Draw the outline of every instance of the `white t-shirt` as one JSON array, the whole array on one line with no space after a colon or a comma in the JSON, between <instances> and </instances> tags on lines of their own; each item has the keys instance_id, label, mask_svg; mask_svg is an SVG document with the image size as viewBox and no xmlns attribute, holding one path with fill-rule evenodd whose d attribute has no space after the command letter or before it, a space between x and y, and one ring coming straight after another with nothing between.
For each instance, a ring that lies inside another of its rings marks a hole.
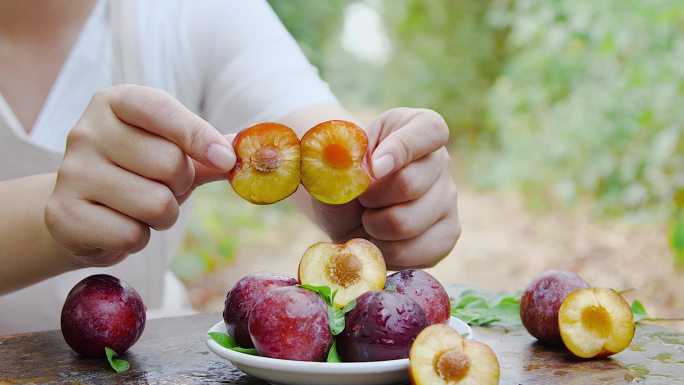
<instances>
[{"instance_id":1,"label":"white t-shirt","mask_svg":"<svg viewBox=\"0 0 684 385\"><path fill-rule=\"evenodd\" d=\"M68 132L78 119L95 91L122 81L164 89L224 133L233 132L259 121L275 120L299 108L319 102L336 102L335 98L264 0L174 0L118 1L109 5L108 0L99 0L89 17L56 80L31 132L27 134L0 95L0 180L56 170L60 162ZM87 269L66 273L13 293L0 297L0 334L58 328L61 308L68 291L81 279L91 274L108 273L125 280L139 291L149 309L178 307L182 302L179 290L165 290L164 286L177 285L168 272L166 264L177 248L183 230L182 223L165 232L154 232L147 248L113 267L104 269ZM112 18L112 12L125 12L125 17ZM127 37L136 39L125 41L123 51L118 44ZM184 218L188 208L184 205L180 216ZM120 67L129 68L116 78Z\"/></svg>"}]
</instances>

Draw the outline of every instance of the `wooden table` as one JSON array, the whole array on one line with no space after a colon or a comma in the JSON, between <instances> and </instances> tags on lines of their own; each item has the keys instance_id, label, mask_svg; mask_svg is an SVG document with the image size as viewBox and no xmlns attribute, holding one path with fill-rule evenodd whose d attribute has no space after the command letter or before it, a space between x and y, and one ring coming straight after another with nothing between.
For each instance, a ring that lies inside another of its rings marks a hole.
<instances>
[{"instance_id":1,"label":"wooden table","mask_svg":"<svg viewBox=\"0 0 684 385\"><path fill-rule=\"evenodd\" d=\"M247 376L227 362L209 352L205 342L205 332L222 317L219 312L181 317L150 320L140 340L124 356L131 364L131 370L120 374L113 373L104 359L91 359L79 357L67 347L59 330L4 336L0 337L0 384L170 384L266 384L261 381ZM501 385L536 384L655 384L659 385L684 384L684 333L651 325L638 326L634 340L628 349L610 359L584 361L574 358L562 349L549 349L538 344L519 326L507 328L500 326L474 329L476 338L489 344L497 354L501 367Z\"/></svg>"}]
</instances>

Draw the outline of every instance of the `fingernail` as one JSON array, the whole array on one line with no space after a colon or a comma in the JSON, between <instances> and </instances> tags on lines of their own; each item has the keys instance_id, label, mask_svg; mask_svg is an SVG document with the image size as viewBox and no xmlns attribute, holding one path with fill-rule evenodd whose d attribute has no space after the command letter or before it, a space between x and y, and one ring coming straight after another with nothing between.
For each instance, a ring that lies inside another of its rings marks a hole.
<instances>
[{"instance_id":1,"label":"fingernail","mask_svg":"<svg viewBox=\"0 0 684 385\"><path fill-rule=\"evenodd\" d=\"M391 154L385 154L376 159L372 160L372 167L375 178L379 179L387 175L393 171L394 165L394 160Z\"/></svg>"},{"instance_id":2,"label":"fingernail","mask_svg":"<svg viewBox=\"0 0 684 385\"><path fill-rule=\"evenodd\" d=\"M215 143L210 145L207 155L208 160L217 168L224 171L228 171L234 167L236 158L232 150L226 147Z\"/></svg>"}]
</instances>

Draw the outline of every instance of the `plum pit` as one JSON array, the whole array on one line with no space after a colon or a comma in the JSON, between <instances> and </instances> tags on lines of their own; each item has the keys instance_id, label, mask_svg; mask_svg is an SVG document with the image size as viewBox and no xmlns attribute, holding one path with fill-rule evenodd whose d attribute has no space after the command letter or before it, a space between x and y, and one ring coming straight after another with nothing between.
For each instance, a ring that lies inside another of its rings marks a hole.
<instances>
[{"instance_id":1,"label":"plum pit","mask_svg":"<svg viewBox=\"0 0 684 385\"><path fill-rule=\"evenodd\" d=\"M254 169L261 172L270 172L274 171L280 167L283 161L279 150L275 147L271 145L267 145L258 149L251 158Z\"/></svg>"},{"instance_id":2,"label":"plum pit","mask_svg":"<svg viewBox=\"0 0 684 385\"><path fill-rule=\"evenodd\" d=\"M344 288L346 288L358 282L361 278L362 264L358 257L348 252L341 253L335 253L331 258L331 260L327 267L327 273L328 277L332 282L337 284Z\"/></svg>"},{"instance_id":3,"label":"plum pit","mask_svg":"<svg viewBox=\"0 0 684 385\"><path fill-rule=\"evenodd\" d=\"M458 382L464 377L465 377L471 365L469 357L458 349L451 348L438 354L435 358L434 367L437 374L446 382Z\"/></svg>"}]
</instances>

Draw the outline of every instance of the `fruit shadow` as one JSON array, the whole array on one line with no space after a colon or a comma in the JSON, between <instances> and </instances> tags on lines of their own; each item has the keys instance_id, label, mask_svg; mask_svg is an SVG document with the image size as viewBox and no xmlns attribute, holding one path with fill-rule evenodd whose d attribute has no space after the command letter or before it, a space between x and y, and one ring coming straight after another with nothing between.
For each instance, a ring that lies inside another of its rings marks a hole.
<instances>
[{"instance_id":1,"label":"fruit shadow","mask_svg":"<svg viewBox=\"0 0 684 385\"><path fill-rule=\"evenodd\" d=\"M613 360L608 358L596 359L583 359L575 356L562 346L550 346L536 341L530 343L523 351L520 366L527 375L543 374L547 377L550 373L554 378L561 377L575 373L592 377L606 373L613 373L625 370L620 365Z\"/></svg>"}]
</instances>

